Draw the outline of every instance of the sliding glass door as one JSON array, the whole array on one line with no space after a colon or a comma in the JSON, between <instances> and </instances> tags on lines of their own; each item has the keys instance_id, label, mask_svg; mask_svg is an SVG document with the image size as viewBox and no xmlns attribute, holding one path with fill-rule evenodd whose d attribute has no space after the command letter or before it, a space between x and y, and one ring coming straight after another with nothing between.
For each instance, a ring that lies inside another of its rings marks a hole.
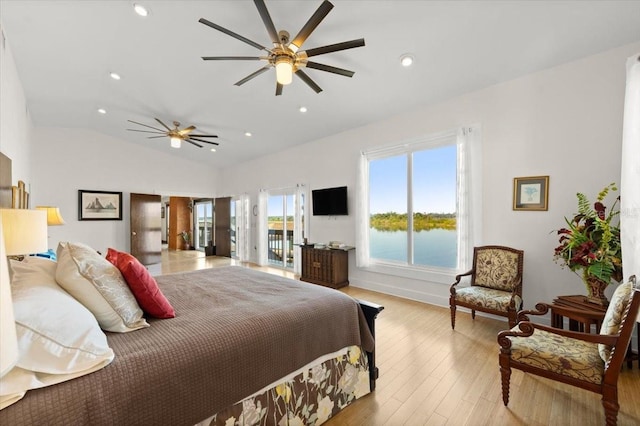
<instances>
[{"instance_id":1,"label":"sliding glass door","mask_svg":"<svg viewBox=\"0 0 640 426\"><path fill-rule=\"evenodd\" d=\"M213 201L209 199L210 200L198 200L194 202L194 216L195 232L194 245L197 250L204 251L206 246L213 240Z\"/></svg>"},{"instance_id":2,"label":"sliding glass door","mask_svg":"<svg viewBox=\"0 0 640 426\"><path fill-rule=\"evenodd\" d=\"M293 268L293 238L294 232L293 205L294 193L284 193L286 194L270 195L268 201L268 261L271 265L289 268Z\"/></svg>"}]
</instances>

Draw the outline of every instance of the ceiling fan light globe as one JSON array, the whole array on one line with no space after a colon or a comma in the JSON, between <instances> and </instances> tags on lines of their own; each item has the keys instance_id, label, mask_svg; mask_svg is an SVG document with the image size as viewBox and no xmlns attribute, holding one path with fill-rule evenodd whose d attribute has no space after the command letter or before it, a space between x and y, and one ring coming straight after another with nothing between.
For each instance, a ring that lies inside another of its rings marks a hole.
<instances>
[{"instance_id":1,"label":"ceiling fan light globe","mask_svg":"<svg viewBox=\"0 0 640 426\"><path fill-rule=\"evenodd\" d=\"M173 137L171 138L170 139L171 143L171 147L174 148L180 148L181 146L181 139L179 138Z\"/></svg>"},{"instance_id":2,"label":"ceiling fan light globe","mask_svg":"<svg viewBox=\"0 0 640 426\"><path fill-rule=\"evenodd\" d=\"M282 85L286 85L291 84L292 80L293 72L293 63L290 57L284 56L276 58L275 66L276 70L276 78L278 83Z\"/></svg>"}]
</instances>

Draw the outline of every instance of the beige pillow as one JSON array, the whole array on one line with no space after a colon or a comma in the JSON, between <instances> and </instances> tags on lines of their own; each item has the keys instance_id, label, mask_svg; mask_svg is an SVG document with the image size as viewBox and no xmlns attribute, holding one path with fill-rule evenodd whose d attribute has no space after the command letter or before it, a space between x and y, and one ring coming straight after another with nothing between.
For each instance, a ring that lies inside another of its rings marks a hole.
<instances>
[{"instance_id":1,"label":"beige pillow","mask_svg":"<svg viewBox=\"0 0 640 426\"><path fill-rule=\"evenodd\" d=\"M107 339L92 313L59 286L55 280L56 263L43 258L27 257L24 262L11 261L13 276L11 285L19 352L17 363L0 381L0 409L17 401L29 390L69 380L98 370L109 364L114 358L114 353L108 345Z\"/></svg>"},{"instance_id":2,"label":"beige pillow","mask_svg":"<svg viewBox=\"0 0 640 426\"><path fill-rule=\"evenodd\" d=\"M93 313L102 329L114 332L127 332L150 326L143 317L143 312L118 269L90 247L79 243L60 242L57 251L58 265L56 271L56 279L61 287L67 291Z\"/></svg>"},{"instance_id":3,"label":"beige pillow","mask_svg":"<svg viewBox=\"0 0 640 426\"><path fill-rule=\"evenodd\" d=\"M613 335L618 333L621 325L623 314L629 302L633 289L631 280L618 286L615 291L612 297L601 326L600 334L605 335ZM598 347L599 353L603 361L607 362L610 356L611 348L609 345L599 344Z\"/></svg>"}]
</instances>

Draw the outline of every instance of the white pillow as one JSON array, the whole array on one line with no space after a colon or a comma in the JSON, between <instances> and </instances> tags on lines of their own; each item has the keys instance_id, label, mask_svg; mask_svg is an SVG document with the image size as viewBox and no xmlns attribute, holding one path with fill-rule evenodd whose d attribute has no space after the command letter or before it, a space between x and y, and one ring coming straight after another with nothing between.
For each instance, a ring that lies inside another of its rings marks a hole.
<instances>
[{"instance_id":1,"label":"white pillow","mask_svg":"<svg viewBox=\"0 0 640 426\"><path fill-rule=\"evenodd\" d=\"M143 312L118 269L89 246L78 243L60 242L57 251L58 265L56 271L56 282L93 313L102 329L114 332L127 332L150 326L143 317Z\"/></svg>"},{"instance_id":2,"label":"white pillow","mask_svg":"<svg viewBox=\"0 0 640 426\"><path fill-rule=\"evenodd\" d=\"M65 381L98 370L109 364L114 358L114 354L108 343L93 314L56 284L55 277L56 263L46 259L27 257L24 262L11 261L13 276L11 284L19 352L18 360L15 367L0 380L0 409L18 400L29 390Z\"/></svg>"}]
</instances>

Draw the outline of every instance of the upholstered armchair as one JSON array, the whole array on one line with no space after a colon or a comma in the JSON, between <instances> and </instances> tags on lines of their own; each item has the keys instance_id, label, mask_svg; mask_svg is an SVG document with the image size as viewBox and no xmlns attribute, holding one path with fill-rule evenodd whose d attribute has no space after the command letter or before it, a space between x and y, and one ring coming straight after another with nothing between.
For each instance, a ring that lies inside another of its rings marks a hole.
<instances>
[{"instance_id":1,"label":"upholstered armchair","mask_svg":"<svg viewBox=\"0 0 640 426\"><path fill-rule=\"evenodd\" d=\"M472 270L456 276L455 281L450 288L451 327L455 329L456 306L462 306L471 309L471 315L474 320L476 310L507 317L511 328L516 325L517 312L522 308L522 280L524 251L504 246L490 245L488 246L474 247ZM459 285L464 276L470 276L470 285L465 287Z\"/></svg>"},{"instance_id":2,"label":"upholstered armchair","mask_svg":"<svg viewBox=\"0 0 640 426\"><path fill-rule=\"evenodd\" d=\"M504 405L508 405L511 370L514 368L601 394L607 426L616 425L619 408L617 390L617 383L620 370L626 354L640 305L640 290L635 283L635 277L631 277L628 282L620 285L615 291L602 323L600 334L592 334L547 327L529 321L529 315L542 315L548 312L550 305L539 303L534 311L521 311L518 316L519 322L515 328L498 333L498 342L500 346L499 362L502 382L502 393ZM529 398L530 394L522 397Z\"/></svg>"}]
</instances>

